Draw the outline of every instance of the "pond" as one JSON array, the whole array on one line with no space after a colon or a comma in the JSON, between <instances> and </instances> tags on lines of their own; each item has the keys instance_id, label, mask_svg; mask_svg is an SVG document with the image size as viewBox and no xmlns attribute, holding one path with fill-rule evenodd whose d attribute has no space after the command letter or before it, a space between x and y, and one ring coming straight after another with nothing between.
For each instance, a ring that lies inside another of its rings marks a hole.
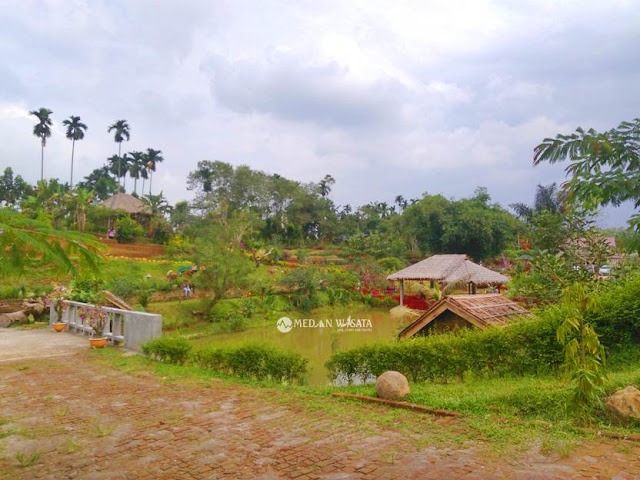
<instances>
[{"instance_id":1,"label":"pond","mask_svg":"<svg viewBox=\"0 0 640 480\"><path fill-rule=\"evenodd\" d=\"M382 341L393 341L402 325L402 321L392 319L388 309L366 308L349 310L324 308L309 314L305 323L303 318L291 318L293 325L290 331L283 333L277 327L277 321L270 322L263 327L249 329L243 332L222 334L197 339L192 342L197 345L229 345L256 342L275 345L281 348L299 353L309 361L306 379L310 385L330 385L328 373L324 366L333 352ZM349 317L353 320L361 319L350 327L344 324ZM325 325L319 326L321 320Z\"/></svg>"}]
</instances>

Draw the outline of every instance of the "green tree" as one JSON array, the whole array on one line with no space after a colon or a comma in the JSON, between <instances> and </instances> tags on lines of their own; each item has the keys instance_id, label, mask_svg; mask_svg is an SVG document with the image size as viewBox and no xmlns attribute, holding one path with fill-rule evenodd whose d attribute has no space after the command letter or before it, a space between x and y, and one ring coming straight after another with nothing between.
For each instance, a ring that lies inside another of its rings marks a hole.
<instances>
[{"instance_id":1,"label":"green tree","mask_svg":"<svg viewBox=\"0 0 640 480\"><path fill-rule=\"evenodd\" d=\"M335 179L331 175L327 174L319 183L319 192L322 198L327 198L331 191L332 187L335 183Z\"/></svg>"},{"instance_id":2,"label":"green tree","mask_svg":"<svg viewBox=\"0 0 640 480\"><path fill-rule=\"evenodd\" d=\"M105 200L110 197L119 190L119 186L112 176L113 172L108 165L103 166L103 167L95 169L81 182L77 184L77 188L84 188L93 191L99 200Z\"/></svg>"},{"instance_id":3,"label":"green tree","mask_svg":"<svg viewBox=\"0 0 640 480\"><path fill-rule=\"evenodd\" d=\"M606 132L598 132L593 129L577 128L575 133L568 135L559 134L553 139L548 137L534 149L534 166L545 162L554 163L569 160L570 164L565 171L570 178L564 186L569 192L568 201L581 203L591 206L618 205L625 201L633 201L636 209L640 206L640 119L636 119L631 122L625 122ZM640 230L640 213L635 213L631 219L631 223Z\"/></svg>"},{"instance_id":4,"label":"green tree","mask_svg":"<svg viewBox=\"0 0 640 480\"><path fill-rule=\"evenodd\" d=\"M12 207L19 203L22 199L34 194L33 189L20 175L14 177L11 167L6 167L0 179L0 206L3 202L5 206L10 206Z\"/></svg>"},{"instance_id":5,"label":"green tree","mask_svg":"<svg viewBox=\"0 0 640 480\"><path fill-rule=\"evenodd\" d=\"M52 123L51 116L53 112L46 108L43 107L39 109L29 112L29 114L34 116L38 119L38 123L33 128L33 135L39 138L41 142L41 180L44 180L44 148L46 145L47 138L51 137L51 129Z\"/></svg>"},{"instance_id":6,"label":"green tree","mask_svg":"<svg viewBox=\"0 0 640 480\"><path fill-rule=\"evenodd\" d=\"M150 148L148 148L146 154L146 166L148 170L149 174L149 195L153 194L152 193L152 180L153 174L156 170L157 164L164 161L161 151Z\"/></svg>"},{"instance_id":7,"label":"green tree","mask_svg":"<svg viewBox=\"0 0 640 480\"><path fill-rule=\"evenodd\" d=\"M565 373L574 384L574 394L573 399L575 406L579 408L583 414L599 401L601 396L604 392L603 387L605 378L602 370L605 362L605 351L594 328L586 319L585 313L599 309L594 297L589 293L583 284L575 283L564 291L562 302L566 316L563 322L557 330L557 340L565 346Z\"/></svg>"},{"instance_id":8,"label":"green tree","mask_svg":"<svg viewBox=\"0 0 640 480\"><path fill-rule=\"evenodd\" d=\"M114 141L119 144L118 152L118 156L120 160L122 158L121 149L122 141L130 141L130 127L126 120L117 120L115 123L108 127L108 133L114 132ZM121 161L118 164L117 176L119 180L122 176L122 166Z\"/></svg>"},{"instance_id":9,"label":"green tree","mask_svg":"<svg viewBox=\"0 0 640 480\"><path fill-rule=\"evenodd\" d=\"M230 220L219 218L218 219L204 223L200 231L201 235L196 239L196 261L200 268L196 279L208 293L205 303L206 314L209 315L216 304L227 296L230 288L243 286L247 280L249 273L255 269L252 262L241 250L241 242L244 235L249 231L250 225L241 219Z\"/></svg>"},{"instance_id":10,"label":"green tree","mask_svg":"<svg viewBox=\"0 0 640 480\"><path fill-rule=\"evenodd\" d=\"M134 194L137 194L137 183L138 179L142 176L142 171L146 169L145 156L144 152L137 151L133 151L128 154L130 159L129 164L129 174L134 180ZM144 190L142 193L144 194Z\"/></svg>"},{"instance_id":11,"label":"green tree","mask_svg":"<svg viewBox=\"0 0 640 480\"><path fill-rule=\"evenodd\" d=\"M66 137L72 141L71 163L70 186L73 189L73 173L74 159L75 141L84 139L86 129L89 128L79 120L81 120L79 116L75 116L71 115L70 118L63 121L63 125L67 127L66 132Z\"/></svg>"},{"instance_id":12,"label":"green tree","mask_svg":"<svg viewBox=\"0 0 640 480\"><path fill-rule=\"evenodd\" d=\"M566 192L562 191L558 191L556 182L546 186L538 185L536 190L534 206L530 206L523 203L519 203L511 204L510 206L522 220L530 222L535 214L540 214L543 212L548 212L552 214L559 214L565 211Z\"/></svg>"},{"instance_id":13,"label":"green tree","mask_svg":"<svg viewBox=\"0 0 640 480\"><path fill-rule=\"evenodd\" d=\"M66 207L72 216L76 229L81 232L84 232L86 228L87 216L87 210L92 203L95 197L94 192L79 187L73 192L69 191L64 196L64 202Z\"/></svg>"},{"instance_id":14,"label":"green tree","mask_svg":"<svg viewBox=\"0 0 640 480\"><path fill-rule=\"evenodd\" d=\"M163 216L171 212L172 208L164 196L162 191L156 195L149 194L142 197L142 201L149 207L153 215L159 215Z\"/></svg>"}]
</instances>

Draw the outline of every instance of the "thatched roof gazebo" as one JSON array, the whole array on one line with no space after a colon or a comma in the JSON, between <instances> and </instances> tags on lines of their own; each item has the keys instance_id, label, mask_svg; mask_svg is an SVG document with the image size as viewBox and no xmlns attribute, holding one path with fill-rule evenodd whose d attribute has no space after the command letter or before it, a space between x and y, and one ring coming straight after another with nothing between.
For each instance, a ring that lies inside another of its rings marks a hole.
<instances>
[{"instance_id":1,"label":"thatched roof gazebo","mask_svg":"<svg viewBox=\"0 0 640 480\"><path fill-rule=\"evenodd\" d=\"M143 202L134 196L124 193L118 193L101 203L101 206L113 210L118 210L123 211L131 215L151 215L152 213L150 208Z\"/></svg>"},{"instance_id":2,"label":"thatched roof gazebo","mask_svg":"<svg viewBox=\"0 0 640 480\"><path fill-rule=\"evenodd\" d=\"M427 334L433 332L440 332L457 328L483 328L491 326L506 326L521 318L531 317L531 313L515 302L499 294L482 294L478 295L461 295L447 296L443 298L399 333L399 338L407 338L417 334Z\"/></svg>"},{"instance_id":3,"label":"thatched roof gazebo","mask_svg":"<svg viewBox=\"0 0 640 480\"><path fill-rule=\"evenodd\" d=\"M443 284L466 283L469 288L469 293L475 293L477 285L491 285L498 286L508 282L510 278L473 262L465 254L442 254L435 255L388 276L387 280L400 282L400 304L403 305L404 293L404 280L439 282Z\"/></svg>"}]
</instances>

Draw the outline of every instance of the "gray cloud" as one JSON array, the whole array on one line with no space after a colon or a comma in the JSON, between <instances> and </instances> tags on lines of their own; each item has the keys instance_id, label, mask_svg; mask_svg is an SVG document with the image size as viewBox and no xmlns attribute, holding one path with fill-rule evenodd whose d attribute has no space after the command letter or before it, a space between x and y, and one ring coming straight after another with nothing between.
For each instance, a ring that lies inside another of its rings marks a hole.
<instances>
[{"instance_id":1,"label":"gray cloud","mask_svg":"<svg viewBox=\"0 0 640 480\"><path fill-rule=\"evenodd\" d=\"M126 117L133 129L127 149L161 148L166 159L155 180L172 201L187 197L185 178L200 159L221 159L310 182L332 172L337 181L334 191L336 203L356 205L377 199L391 201L398 194L413 198L426 191L458 197L469 195L478 184L487 186L495 199L504 204L531 200L536 184L563 180L563 166L531 167L532 148L545 137L573 130L577 125L610 128L622 120L635 118L640 110L640 16L632 2L545 2L539 1L469 2L387 2L378 0L311 2L270 1L256 2L156 1L54 1L49 2L19 1L5 3L0 24L0 168L8 165L33 182L38 176L39 149L26 111L45 105L53 110L57 128L45 151L45 172L66 178L70 145L61 132L60 121L71 114L80 115L89 126L87 137L77 147L77 170L84 176L116 150L105 128L114 120ZM607 214L609 224L622 224L629 209Z\"/></svg>"}]
</instances>

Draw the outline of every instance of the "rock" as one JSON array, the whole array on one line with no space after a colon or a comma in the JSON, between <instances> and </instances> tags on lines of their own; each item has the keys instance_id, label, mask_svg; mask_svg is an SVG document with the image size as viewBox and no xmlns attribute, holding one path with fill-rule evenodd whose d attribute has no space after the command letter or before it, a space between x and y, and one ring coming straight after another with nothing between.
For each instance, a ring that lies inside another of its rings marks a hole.
<instances>
[{"instance_id":1,"label":"rock","mask_svg":"<svg viewBox=\"0 0 640 480\"><path fill-rule=\"evenodd\" d=\"M390 400L400 400L409 395L410 390L407 378L399 372L395 371L387 371L379 376L376 381L376 391L379 398Z\"/></svg>"},{"instance_id":2,"label":"rock","mask_svg":"<svg viewBox=\"0 0 640 480\"><path fill-rule=\"evenodd\" d=\"M22 307L26 315L32 314L36 317L41 315L45 309L45 304L40 302L34 301L27 301L27 300L23 302Z\"/></svg>"},{"instance_id":3,"label":"rock","mask_svg":"<svg viewBox=\"0 0 640 480\"><path fill-rule=\"evenodd\" d=\"M17 312L1 314L0 317L0 328L5 328L10 326L15 323L28 323L29 320L27 316L24 311L17 311Z\"/></svg>"},{"instance_id":4,"label":"rock","mask_svg":"<svg viewBox=\"0 0 640 480\"><path fill-rule=\"evenodd\" d=\"M640 390L632 386L629 386L611 395L606 401L605 406L605 411L610 418L624 421L634 419L640 419Z\"/></svg>"}]
</instances>

